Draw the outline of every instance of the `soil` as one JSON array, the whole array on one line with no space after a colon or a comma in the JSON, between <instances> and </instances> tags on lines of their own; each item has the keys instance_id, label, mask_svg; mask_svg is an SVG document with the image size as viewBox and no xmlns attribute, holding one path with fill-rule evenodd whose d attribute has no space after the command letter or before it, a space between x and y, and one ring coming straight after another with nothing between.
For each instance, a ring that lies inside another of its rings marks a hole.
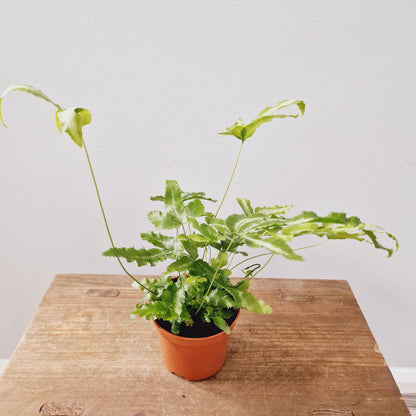
<instances>
[{"instance_id":1,"label":"soil","mask_svg":"<svg viewBox=\"0 0 416 416\"><path fill-rule=\"evenodd\" d=\"M202 321L197 316L193 316L192 318L194 322L194 326L186 326L185 323L180 324L179 328L180 328L179 336L191 338L201 338L210 336L215 335L222 332L215 324L211 323L206 323ZM157 324L161 327L167 331L171 333L171 323L168 321L160 320L156 320ZM234 311L233 315L230 318L226 319L227 324L230 326L236 318L238 311Z\"/></svg>"}]
</instances>

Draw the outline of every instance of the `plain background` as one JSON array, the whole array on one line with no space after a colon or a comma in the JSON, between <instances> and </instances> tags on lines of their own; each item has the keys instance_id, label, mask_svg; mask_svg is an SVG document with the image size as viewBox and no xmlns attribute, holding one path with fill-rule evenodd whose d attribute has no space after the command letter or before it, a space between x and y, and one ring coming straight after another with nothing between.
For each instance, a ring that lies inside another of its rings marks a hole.
<instances>
[{"instance_id":1,"label":"plain background","mask_svg":"<svg viewBox=\"0 0 416 416\"><path fill-rule=\"evenodd\" d=\"M410 1L57 1L1 1L0 6L0 91L15 81L35 85L63 106L87 107L92 112L93 122L84 131L116 244L140 247L139 233L151 229L145 214L156 207L148 196L163 193L165 178L177 179L185 191L204 191L216 198L222 195L240 144L234 138L215 134L241 117L248 122L263 108L289 98L303 99L308 104L304 118L280 120L264 125L247 145L222 215L238 210L235 196L250 198L254 205L294 203L293 214L310 209L322 214L341 210L391 231L400 239L401 250L389 260L383 252L355 242L329 242L304 253L305 263L275 259L263 277L328 278L348 279L389 366L416 366L415 296L416 292L414 243L416 188L415 100L416 46L416 2ZM1 128L0 177L0 358L10 356L55 273L122 273L115 261L100 255L109 246L84 155L67 137L59 134L54 124L54 107L23 93L13 93L3 101L3 113L9 129ZM129 267L136 274L156 273L151 269Z\"/></svg>"}]
</instances>

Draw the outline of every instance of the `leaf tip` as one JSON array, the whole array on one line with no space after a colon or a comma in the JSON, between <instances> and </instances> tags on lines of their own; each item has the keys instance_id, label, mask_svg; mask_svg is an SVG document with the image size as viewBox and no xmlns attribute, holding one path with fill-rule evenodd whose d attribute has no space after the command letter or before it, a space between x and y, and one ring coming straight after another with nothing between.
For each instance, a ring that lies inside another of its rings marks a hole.
<instances>
[{"instance_id":1,"label":"leaf tip","mask_svg":"<svg viewBox=\"0 0 416 416\"><path fill-rule=\"evenodd\" d=\"M302 116L304 116L305 108L306 106L304 101L302 99L300 102L299 100L298 107L300 111Z\"/></svg>"},{"instance_id":2,"label":"leaf tip","mask_svg":"<svg viewBox=\"0 0 416 416\"><path fill-rule=\"evenodd\" d=\"M0 120L1 124L5 127L7 127L7 126L4 121L2 115L1 111L1 107L2 97L0 97Z\"/></svg>"}]
</instances>

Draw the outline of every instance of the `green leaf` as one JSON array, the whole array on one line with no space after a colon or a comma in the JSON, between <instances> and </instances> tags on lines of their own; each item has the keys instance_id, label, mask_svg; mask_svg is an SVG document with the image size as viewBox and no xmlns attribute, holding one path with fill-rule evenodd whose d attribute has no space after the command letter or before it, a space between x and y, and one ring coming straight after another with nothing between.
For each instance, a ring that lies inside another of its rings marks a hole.
<instances>
[{"instance_id":1,"label":"green leaf","mask_svg":"<svg viewBox=\"0 0 416 416\"><path fill-rule=\"evenodd\" d=\"M169 321L177 319L177 315L171 307L171 304L167 305L162 302L153 302L151 303L147 303L143 304L131 313L133 315L137 315L148 320L152 320L161 319L167 321Z\"/></svg>"},{"instance_id":2,"label":"green leaf","mask_svg":"<svg viewBox=\"0 0 416 416\"><path fill-rule=\"evenodd\" d=\"M288 225L282 231L282 235L293 236L291 237L307 234L315 235L319 237L326 237L329 239L353 239L359 241L365 241L373 244L375 248L387 251L389 258L393 253L393 249L383 246L377 239L376 233L382 233L394 241L396 250L398 247L397 239L391 234L384 232L376 227L361 222L359 218L355 216L348 217L344 212L332 212L326 216L317 216L314 212L306 211L293 218L289 219L285 219L285 225Z\"/></svg>"},{"instance_id":3,"label":"green leaf","mask_svg":"<svg viewBox=\"0 0 416 416\"><path fill-rule=\"evenodd\" d=\"M264 248L270 252L275 254L282 255L290 260L295 260L299 261L303 260L301 256L295 254L289 246L284 242L280 236L271 237L263 239L258 238L257 236L251 235L241 235L248 245L252 247L260 247Z\"/></svg>"},{"instance_id":4,"label":"green leaf","mask_svg":"<svg viewBox=\"0 0 416 416\"><path fill-rule=\"evenodd\" d=\"M395 245L395 252L396 250L396 253L399 248L399 243L396 237L392 234L388 232L385 232L385 233L388 237L394 241Z\"/></svg>"},{"instance_id":5,"label":"green leaf","mask_svg":"<svg viewBox=\"0 0 416 416\"><path fill-rule=\"evenodd\" d=\"M198 234L189 234L188 237L188 239L194 242L199 243L208 243L211 241L202 235Z\"/></svg>"},{"instance_id":6,"label":"green leaf","mask_svg":"<svg viewBox=\"0 0 416 416\"><path fill-rule=\"evenodd\" d=\"M204 200L212 202L217 202L217 200L207 197L205 192L191 192L189 193L185 192L184 191L182 195L183 201L196 200Z\"/></svg>"},{"instance_id":7,"label":"green leaf","mask_svg":"<svg viewBox=\"0 0 416 416\"><path fill-rule=\"evenodd\" d=\"M182 223L175 214L171 212L152 211L147 214L147 216L150 222L158 229L163 229L167 230L172 229L176 229L182 225Z\"/></svg>"},{"instance_id":8,"label":"green leaf","mask_svg":"<svg viewBox=\"0 0 416 416\"><path fill-rule=\"evenodd\" d=\"M59 131L67 133L76 144L80 147L82 147L83 140L82 133L82 127L90 123L91 121L91 116L90 112L86 109L80 108L69 108L65 109L58 109L56 113L56 124Z\"/></svg>"},{"instance_id":9,"label":"green leaf","mask_svg":"<svg viewBox=\"0 0 416 416\"><path fill-rule=\"evenodd\" d=\"M191 321L190 315L185 305L186 295L184 287L173 282L169 275L163 273L159 279L143 279L143 282L147 283L151 288L152 292L149 292L136 306L136 310L131 313L134 315L138 315L147 319L163 319L163 320L178 324Z\"/></svg>"},{"instance_id":10,"label":"green leaf","mask_svg":"<svg viewBox=\"0 0 416 416\"><path fill-rule=\"evenodd\" d=\"M191 258L196 259L198 256L198 250L196 245L193 241L189 239L184 239L186 240L182 240L181 242L185 250L187 251Z\"/></svg>"},{"instance_id":11,"label":"green leaf","mask_svg":"<svg viewBox=\"0 0 416 416\"><path fill-rule=\"evenodd\" d=\"M200 259L198 259L193 263L189 270L192 275L194 276L205 277L209 282L215 273L215 269L214 269L206 262Z\"/></svg>"},{"instance_id":12,"label":"green leaf","mask_svg":"<svg viewBox=\"0 0 416 416\"><path fill-rule=\"evenodd\" d=\"M260 226L263 222L265 218L261 215L254 214L249 217L243 215L233 214L226 218L225 222L227 226L232 233L239 234Z\"/></svg>"},{"instance_id":13,"label":"green leaf","mask_svg":"<svg viewBox=\"0 0 416 416\"><path fill-rule=\"evenodd\" d=\"M347 213L339 212L331 212L331 213L324 217L320 217L318 216L312 220L315 222L321 222L339 224L345 224L348 222L355 224L353 225L357 225L361 222L358 217L354 217L348 218L346 214Z\"/></svg>"},{"instance_id":14,"label":"green leaf","mask_svg":"<svg viewBox=\"0 0 416 416\"><path fill-rule=\"evenodd\" d=\"M226 334L230 334L230 329L228 325L225 320L221 317L217 315L216 316L212 316L211 318L214 323L219 329L223 330Z\"/></svg>"},{"instance_id":15,"label":"green leaf","mask_svg":"<svg viewBox=\"0 0 416 416\"><path fill-rule=\"evenodd\" d=\"M281 206L275 205L271 207L257 207L253 210L256 214L260 214L266 216L280 216L292 209L292 205Z\"/></svg>"},{"instance_id":16,"label":"green leaf","mask_svg":"<svg viewBox=\"0 0 416 416\"><path fill-rule=\"evenodd\" d=\"M237 198L237 201L246 216L248 216L254 213L254 211L251 205L251 203L249 199Z\"/></svg>"},{"instance_id":17,"label":"green leaf","mask_svg":"<svg viewBox=\"0 0 416 416\"><path fill-rule=\"evenodd\" d=\"M179 287L176 292L173 298L173 309L178 316L182 315L182 310L185 300L185 291L183 287ZM177 285L172 285L175 286Z\"/></svg>"},{"instance_id":18,"label":"green leaf","mask_svg":"<svg viewBox=\"0 0 416 416\"><path fill-rule=\"evenodd\" d=\"M182 192L177 182L173 180L166 180L165 196L163 198L165 206L165 211L152 211L148 213L148 218L153 225L158 229L178 229L183 223L185 208L182 197ZM155 197L151 197L155 200L160 200L160 196Z\"/></svg>"},{"instance_id":19,"label":"green leaf","mask_svg":"<svg viewBox=\"0 0 416 416\"><path fill-rule=\"evenodd\" d=\"M171 280L171 279L170 275L166 274L161 273L160 278L144 278L140 280L140 282L143 286L140 286L138 282L134 281L131 284L132 287L140 290L142 291L146 290L142 287L144 286L150 290L148 291L151 292L155 292L162 287L166 286Z\"/></svg>"},{"instance_id":20,"label":"green leaf","mask_svg":"<svg viewBox=\"0 0 416 416\"><path fill-rule=\"evenodd\" d=\"M204 223L200 224L200 231L202 235L210 241L212 241L217 242L219 237L215 229L209 225L208 225Z\"/></svg>"},{"instance_id":21,"label":"green leaf","mask_svg":"<svg viewBox=\"0 0 416 416\"><path fill-rule=\"evenodd\" d=\"M162 234L158 234L152 231L153 232L145 233L141 233L140 235L142 239L149 242L155 246L161 248L172 248L177 240L174 237L166 236Z\"/></svg>"},{"instance_id":22,"label":"green leaf","mask_svg":"<svg viewBox=\"0 0 416 416\"><path fill-rule=\"evenodd\" d=\"M219 269L226 266L228 263L228 256L226 252L224 252L220 251L215 258L212 258L210 262L211 267L215 269Z\"/></svg>"},{"instance_id":23,"label":"green leaf","mask_svg":"<svg viewBox=\"0 0 416 416\"><path fill-rule=\"evenodd\" d=\"M164 234L157 234L153 232L149 233L141 233L140 235L142 239L149 242L157 247L163 248L172 252L172 257L177 257L183 253L183 247L180 241L173 237L162 235Z\"/></svg>"},{"instance_id":24,"label":"green leaf","mask_svg":"<svg viewBox=\"0 0 416 416\"><path fill-rule=\"evenodd\" d=\"M187 205L185 209L186 215L191 217L194 218L200 217L204 215L205 209L204 205L201 203L199 199L194 199L196 200L193 200Z\"/></svg>"},{"instance_id":25,"label":"green leaf","mask_svg":"<svg viewBox=\"0 0 416 416\"><path fill-rule=\"evenodd\" d=\"M143 248L139 249L135 249L134 247L128 248L120 247L122 248L111 248L107 250L103 253L104 256L111 257L124 258L127 262L131 262L135 261L139 267L147 265L155 266L157 263L165 260L171 256L172 252L171 250L160 249L156 248L148 249Z\"/></svg>"},{"instance_id":26,"label":"green leaf","mask_svg":"<svg viewBox=\"0 0 416 416\"><path fill-rule=\"evenodd\" d=\"M380 249L387 251L388 255L388 257L391 257L394 251L393 249L387 248L380 244L374 232L370 230L364 230L364 233L369 237L375 248ZM396 251L398 247L398 243L396 238L390 234L386 234L396 242Z\"/></svg>"},{"instance_id":27,"label":"green leaf","mask_svg":"<svg viewBox=\"0 0 416 416\"><path fill-rule=\"evenodd\" d=\"M297 105L302 115L304 114L305 106L304 102L300 100L286 100L279 102L275 107L267 107L259 113L257 117L248 124L244 124L242 120L240 119L230 127L226 129L226 131L218 134L228 135L232 135L244 142L246 140L253 135L259 126L276 118L286 118L288 117L297 118L299 114L293 115L275 115L274 113L282 108L287 107L293 105Z\"/></svg>"},{"instance_id":28,"label":"green leaf","mask_svg":"<svg viewBox=\"0 0 416 416\"><path fill-rule=\"evenodd\" d=\"M175 320L176 321L172 321L171 330L172 333L176 335L179 335L180 333L180 326L179 322Z\"/></svg>"},{"instance_id":29,"label":"green leaf","mask_svg":"<svg viewBox=\"0 0 416 416\"><path fill-rule=\"evenodd\" d=\"M284 235L289 235L296 236L304 234L313 234L315 231L319 229L319 225L313 222L310 222L306 223L293 225L283 228L282 233Z\"/></svg>"},{"instance_id":30,"label":"green leaf","mask_svg":"<svg viewBox=\"0 0 416 416\"><path fill-rule=\"evenodd\" d=\"M177 218L181 221L185 210L185 208L182 197L182 192L177 181L173 180L166 180L166 185L164 201L166 211L174 213Z\"/></svg>"},{"instance_id":31,"label":"green leaf","mask_svg":"<svg viewBox=\"0 0 416 416\"><path fill-rule=\"evenodd\" d=\"M152 201L159 201L164 202L164 196L159 195L157 196L151 196L150 199Z\"/></svg>"},{"instance_id":32,"label":"green leaf","mask_svg":"<svg viewBox=\"0 0 416 416\"><path fill-rule=\"evenodd\" d=\"M208 197L207 198L205 192L192 192L188 193L186 192L182 192L182 198L185 203L185 201L198 200L204 200L212 202L217 202L216 200ZM164 201L164 196L158 195L156 196L149 197L153 201Z\"/></svg>"},{"instance_id":33,"label":"green leaf","mask_svg":"<svg viewBox=\"0 0 416 416\"><path fill-rule=\"evenodd\" d=\"M245 125L240 117L231 127L226 128L226 130L227 131L218 133L218 134L223 135L233 135L239 139L243 141L244 141L243 137L242 136L242 131L245 127Z\"/></svg>"},{"instance_id":34,"label":"green leaf","mask_svg":"<svg viewBox=\"0 0 416 416\"><path fill-rule=\"evenodd\" d=\"M6 89L0 97L0 121L6 128L6 124L4 122L2 115L1 108L1 104L3 99L9 92L14 91L18 91L28 93L38 98L40 98L54 105L58 110L62 108L59 105L55 103L41 91L29 85L25 84L13 84L6 88Z\"/></svg>"},{"instance_id":35,"label":"green leaf","mask_svg":"<svg viewBox=\"0 0 416 416\"><path fill-rule=\"evenodd\" d=\"M205 298L205 304L213 306L217 309L238 309L240 306L235 302L233 297L225 290L223 288L224 285L219 284L221 288L214 287Z\"/></svg>"},{"instance_id":36,"label":"green leaf","mask_svg":"<svg viewBox=\"0 0 416 416\"><path fill-rule=\"evenodd\" d=\"M299 116L297 115L275 115L273 116L265 116L254 120L249 124L242 129L241 132L242 137L242 141L244 141L253 135L259 126L267 122L269 122L276 118L296 118Z\"/></svg>"},{"instance_id":37,"label":"green leaf","mask_svg":"<svg viewBox=\"0 0 416 416\"><path fill-rule=\"evenodd\" d=\"M306 222L310 222L318 218L316 214L314 212L310 211L303 211L303 212L296 216L292 218L284 220L284 224L291 225L302 224Z\"/></svg>"},{"instance_id":38,"label":"green leaf","mask_svg":"<svg viewBox=\"0 0 416 416\"><path fill-rule=\"evenodd\" d=\"M205 218L206 223L209 225L213 226L219 233L224 234L228 234L229 232L229 228L226 226L225 221L226 220L218 218L207 216Z\"/></svg>"},{"instance_id":39,"label":"green leaf","mask_svg":"<svg viewBox=\"0 0 416 416\"><path fill-rule=\"evenodd\" d=\"M175 272L173 271L181 272L187 270L192 264L195 260L196 259L184 255L168 266L167 269L168 272Z\"/></svg>"},{"instance_id":40,"label":"green leaf","mask_svg":"<svg viewBox=\"0 0 416 416\"><path fill-rule=\"evenodd\" d=\"M279 102L276 106L272 107L267 107L259 113L258 117L269 116L273 115L273 113L282 108L294 105L297 105L302 115L304 115L305 108L305 104L303 101L297 100L286 100Z\"/></svg>"},{"instance_id":41,"label":"green leaf","mask_svg":"<svg viewBox=\"0 0 416 416\"><path fill-rule=\"evenodd\" d=\"M272 312L272 308L268 304L261 300L260 300L253 295L247 291L249 287L249 280L243 280L235 286L224 286L224 288L227 292L231 294L235 301L238 306L251 312L262 314L268 314Z\"/></svg>"},{"instance_id":42,"label":"green leaf","mask_svg":"<svg viewBox=\"0 0 416 416\"><path fill-rule=\"evenodd\" d=\"M189 315L184 310L185 296L185 292L183 288L176 285L169 279L168 281L158 295L152 295L151 302L145 301L137 305L136 310L132 312L133 315L137 315L149 319L162 319L166 321L174 321L178 320L179 324L182 318L187 319Z\"/></svg>"}]
</instances>

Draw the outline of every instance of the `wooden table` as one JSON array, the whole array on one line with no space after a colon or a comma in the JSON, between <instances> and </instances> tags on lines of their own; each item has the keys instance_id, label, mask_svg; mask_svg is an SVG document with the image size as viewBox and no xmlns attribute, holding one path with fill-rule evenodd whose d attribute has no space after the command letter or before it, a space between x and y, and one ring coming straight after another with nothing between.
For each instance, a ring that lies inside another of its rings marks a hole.
<instances>
[{"instance_id":1,"label":"wooden table","mask_svg":"<svg viewBox=\"0 0 416 416\"><path fill-rule=\"evenodd\" d=\"M225 365L217 375L205 381L191 382L169 373L162 364L155 330L152 323L137 318L125 329L130 313L141 294L131 287L128 278L122 276L74 275L57 275L51 285L8 365L0 384L0 415L9 416L41 415L56 416L80 415L85 416L235 415L320 416L393 416L410 415L382 355L379 350L347 282L333 280L253 279L251 291L272 305L272 315L260 316L243 311L231 336Z\"/></svg>"}]
</instances>

